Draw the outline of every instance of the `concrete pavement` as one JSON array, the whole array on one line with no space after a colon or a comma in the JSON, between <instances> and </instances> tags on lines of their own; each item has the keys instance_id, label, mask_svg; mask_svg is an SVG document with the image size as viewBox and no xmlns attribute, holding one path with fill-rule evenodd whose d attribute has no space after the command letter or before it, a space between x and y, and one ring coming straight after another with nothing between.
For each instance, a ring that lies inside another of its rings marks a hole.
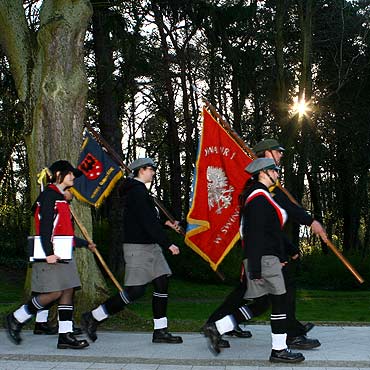
<instances>
[{"instance_id":1,"label":"concrete pavement","mask_svg":"<svg viewBox=\"0 0 370 370\"><path fill-rule=\"evenodd\" d=\"M56 348L57 336L34 336L30 330L22 332L23 341L21 345L15 345L9 341L4 330L0 331L0 370L52 370L170 370L261 370L277 368L287 370L295 368L306 369L327 369L334 370L353 369L370 370L370 326L316 326L310 333L310 337L317 338L323 343L319 348L302 352L307 359L298 365L272 364L268 361L271 339L269 325L248 325L248 329L252 331L253 337L249 339L230 338L226 337L230 342L231 348L222 350L220 356L214 357L207 348L206 341L202 334L194 333L182 333L184 344L151 344L151 333L125 332L98 332L98 340L85 349L81 350L61 350Z\"/></svg>"}]
</instances>

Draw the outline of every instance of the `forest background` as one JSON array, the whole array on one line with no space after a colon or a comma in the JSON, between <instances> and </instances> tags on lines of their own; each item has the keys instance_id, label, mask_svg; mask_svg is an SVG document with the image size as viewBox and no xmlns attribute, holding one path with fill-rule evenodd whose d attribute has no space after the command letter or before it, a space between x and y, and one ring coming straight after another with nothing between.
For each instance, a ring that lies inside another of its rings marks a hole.
<instances>
[{"instance_id":1,"label":"forest background","mask_svg":"<svg viewBox=\"0 0 370 370\"><path fill-rule=\"evenodd\" d=\"M331 252L305 229L290 224L288 232L302 250L300 286L329 289L368 289L370 278L369 172L370 164L370 72L369 1L321 0L290 0L272 1L242 0L146 0L142 1L74 0L0 0L0 264L26 267L26 238L31 232L31 206L38 192L36 173L56 159L65 158L76 164L85 121L96 128L127 164L142 154L151 157L159 164L152 190L178 220L186 220L201 120L202 97L206 97L250 147L265 137L276 137L285 148L282 177L285 187L325 226L330 237L367 281L360 287ZM119 184L99 210L74 202L78 212L114 273L122 280L123 270L122 245L122 202L117 191ZM182 254L177 258L168 257L176 277L187 280L215 283L218 279L205 262L184 244L181 237L170 234L175 243L181 246ZM87 251L77 251L81 277L87 288L82 298L90 302L100 300L106 284L92 256ZM239 273L240 249L237 245L221 265L228 282L236 281Z\"/></svg>"}]
</instances>

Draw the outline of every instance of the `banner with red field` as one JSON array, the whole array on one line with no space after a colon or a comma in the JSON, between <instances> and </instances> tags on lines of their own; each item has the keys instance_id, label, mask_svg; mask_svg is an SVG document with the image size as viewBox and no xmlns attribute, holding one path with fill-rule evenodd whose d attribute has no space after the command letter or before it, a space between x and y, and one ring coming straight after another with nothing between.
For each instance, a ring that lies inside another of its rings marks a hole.
<instances>
[{"instance_id":1,"label":"banner with red field","mask_svg":"<svg viewBox=\"0 0 370 370\"><path fill-rule=\"evenodd\" d=\"M203 107L203 126L199 142L197 160L194 175L190 208L187 218L188 225L186 233L185 242L204 259L209 262L213 270L215 270L240 237L239 230L239 208L238 197L250 175L243 170L252 160L240 147L233 137L215 120L207 110Z\"/></svg>"}]
</instances>

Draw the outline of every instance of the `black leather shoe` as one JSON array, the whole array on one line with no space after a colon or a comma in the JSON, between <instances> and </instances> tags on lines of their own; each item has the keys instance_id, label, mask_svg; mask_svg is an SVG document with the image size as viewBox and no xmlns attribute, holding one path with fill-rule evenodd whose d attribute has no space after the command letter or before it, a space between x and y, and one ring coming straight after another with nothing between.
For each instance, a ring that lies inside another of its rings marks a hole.
<instances>
[{"instance_id":1,"label":"black leather shoe","mask_svg":"<svg viewBox=\"0 0 370 370\"><path fill-rule=\"evenodd\" d=\"M221 337L219 333L215 324L216 323L208 323L203 327L204 335L206 336L209 350L215 355L218 355L220 352L220 348L219 344Z\"/></svg>"},{"instance_id":2,"label":"black leather shoe","mask_svg":"<svg viewBox=\"0 0 370 370\"><path fill-rule=\"evenodd\" d=\"M22 339L20 335L21 330L24 324L18 322L12 313L6 316L4 320L4 327L6 330L9 338L13 343L17 344L17 345L21 343Z\"/></svg>"},{"instance_id":3,"label":"black leather shoe","mask_svg":"<svg viewBox=\"0 0 370 370\"><path fill-rule=\"evenodd\" d=\"M81 322L82 330L87 334L90 339L94 342L97 340L97 335L96 333L99 322L93 316L91 312L86 312L82 314L81 318Z\"/></svg>"},{"instance_id":4,"label":"black leather shoe","mask_svg":"<svg viewBox=\"0 0 370 370\"><path fill-rule=\"evenodd\" d=\"M221 348L230 348L230 344L229 341L228 341L224 339L220 338L218 343L218 347Z\"/></svg>"},{"instance_id":5,"label":"black leather shoe","mask_svg":"<svg viewBox=\"0 0 370 370\"><path fill-rule=\"evenodd\" d=\"M58 333L58 328L56 327L48 326L50 325L46 322L36 322L34 327L33 334L38 335L54 335Z\"/></svg>"},{"instance_id":6,"label":"black leather shoe","mask_svg":"<svg viewBox=\"0 0 370 370\"><path fill-rule=\"evenodd\" d=\"M269 357L270 362L277 362L292 363L296 363L304 361L305 359L302 353L295 353L290 351L290 349L284 349L282 350L272 350L271 352L270 359Z\"/></svg>"},{"instance_id":7,"label":"black leather shoe","mask_svg":"<svg viewBox=\"0 0 370 370\"><path fill-rule=\"evenodd\" d=\"M314 324L310 322L307 323L303 325L304 327L304 331L305 329L306 334L311 330L312 330L315 325L316 324Z\"/></svg>"},{"instance_id":8,"label":"black leather shoe","mask_svg":"<svg viewBox=\"0 0 370 370\"><path fill-rule=\"evenodd\" d=\"M88 346L89 346L89 344L87 340L79 340L75 338L73 333L69 332L70 333L61 333L59 334L57 348L60 349L82 349Z\"/></svg>"},{"instance_id":9,"label":"black leather shoe","mask_svg":"<svg viewBox=\"0 0 370 370\"><path fill-rule=\"evenodd\" d=\"M240 326L237 325L232 331L226 333L226 335L231 336L233 336L241 338L250 338L252 337L252 333L250 331L241 329Z\"/></svg>"},{"instance_id":10,"label":"black leather shoe","mask_svg":"<svg viewBox=\"0 0 370 370\"><path fill-rule=\"evenodd\" d=\"M320 340L308 338L304 335L300 336L294 337L288 337L286 341L287 344L289 348L295 349L299 349L304 350L316 348L320 346L322 344L318 341Z\"/></svg>"},{"instance_id":11,"label":"black leather shoe","mask_svg":"<svg viewBox=\"0 0 370 370\"><path fill-rule=\"evenodd\" d=\"M163 343L178 344L183 342L182 337L180 336L174 336L170 333L168 332L167 328L162 328L164 329L158 329L154 330L152 338L152 342L155 343Z\"/></svg>"}]
</instances>

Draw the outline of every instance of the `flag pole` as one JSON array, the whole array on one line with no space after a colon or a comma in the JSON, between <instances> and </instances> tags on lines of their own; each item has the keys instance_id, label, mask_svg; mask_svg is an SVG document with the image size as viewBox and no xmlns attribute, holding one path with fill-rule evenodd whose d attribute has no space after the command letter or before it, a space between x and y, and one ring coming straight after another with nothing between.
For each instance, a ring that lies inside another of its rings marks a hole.
<instances>
[{"instance_id":1,"label":"flag pole","mask_svg":"<svg viewBox=\"0 0 370 370\"><path fill-rule=\"evenodd\" d=\"M88 130L95 138L106 150L116 162L119 166L129 173L131 172L130 168L125 164L117 153L105 139L98 133L95 130L90 124L86 122L85 126ZM157 206L172 223L176 221L172 214L166 209L162 202L160 202L157 198L152 195L154 201ZM180 233L185 235L185 231L180 226Z\"/></svg>"},{"instance_id":2,"label":"flag pole","mask_svg":"<svg viewBox=\"0 0 370 370\"><path fill-rule=\"evenodd\" d=\"M210 111L218 120L222 126L235 140L251 159L256 159L257 157L253 151L249 148L241 138L222 117L217 111L213 105L206 99L202 98L207 107ZM287 189L285 189L280 183L276 185L286 194L290 201L297 205L301 207L301 206L298 202L290 193Z\"/></svg>"},{"instance_id":3,"label":"flag pole","mask_svg":"<svg viewBox=\"0 0 370 370\"><path fill-rule=\"evenodd\" d=\"M97 248L95 248L93 252L96 255L104 269L114 284L118 289L119 291L123 291L123 289L119 282L116 279L104 260ZM72 216L76 222L84 237L87 241L90 244L94 244L94 243L85 227L77 217L74 212L71 206L70 205L70 209Z\"/></svg>"},{"instance_id":4,"label":"flag pole","mask_svg":"<svg viewBox=\"0 0 370 370\"><path fill-rule=\"evenodd\" d=\"M214 117L216 117L222 126L235 140L251 159L256 159L257 157L253 152L245 143L237 133L232 128L222 117L217 111L216 109L206 98L202 97L203 101ZM344 265L354 276L358 281L361 285L364 281L364 280L361 276L347 259L343 255L333 244L329 239L325 240L327 241L323 240L324 242L340 260ZM302 207L296 199L291 195L287 189L286 189L279 183L277 186L284 192L289 199L291 201L298 206Z\"/></svg>"},{"instance_id":5,"label":"flag pole","mask_svg":"<svg viewBox=\"0 0 370 370\"><path fill-rule=\"evenodd\" d=\"M86 122L85 126L89 131L95 138L107 151L118 164L127 172L132 172L126 164L125 164L117 153L103 137L98 133L95 130L90 124ZM157 206L169 220L169 221L173 223L176 221L172 214L168 211L160 200L153 196L152 195L153 200ZM221 271L217 270L215 272L218 277L223 281L225 280L225 277ZM180 234L185 236L185 231L180 225Z\"/></svg>"}]
</instances>

